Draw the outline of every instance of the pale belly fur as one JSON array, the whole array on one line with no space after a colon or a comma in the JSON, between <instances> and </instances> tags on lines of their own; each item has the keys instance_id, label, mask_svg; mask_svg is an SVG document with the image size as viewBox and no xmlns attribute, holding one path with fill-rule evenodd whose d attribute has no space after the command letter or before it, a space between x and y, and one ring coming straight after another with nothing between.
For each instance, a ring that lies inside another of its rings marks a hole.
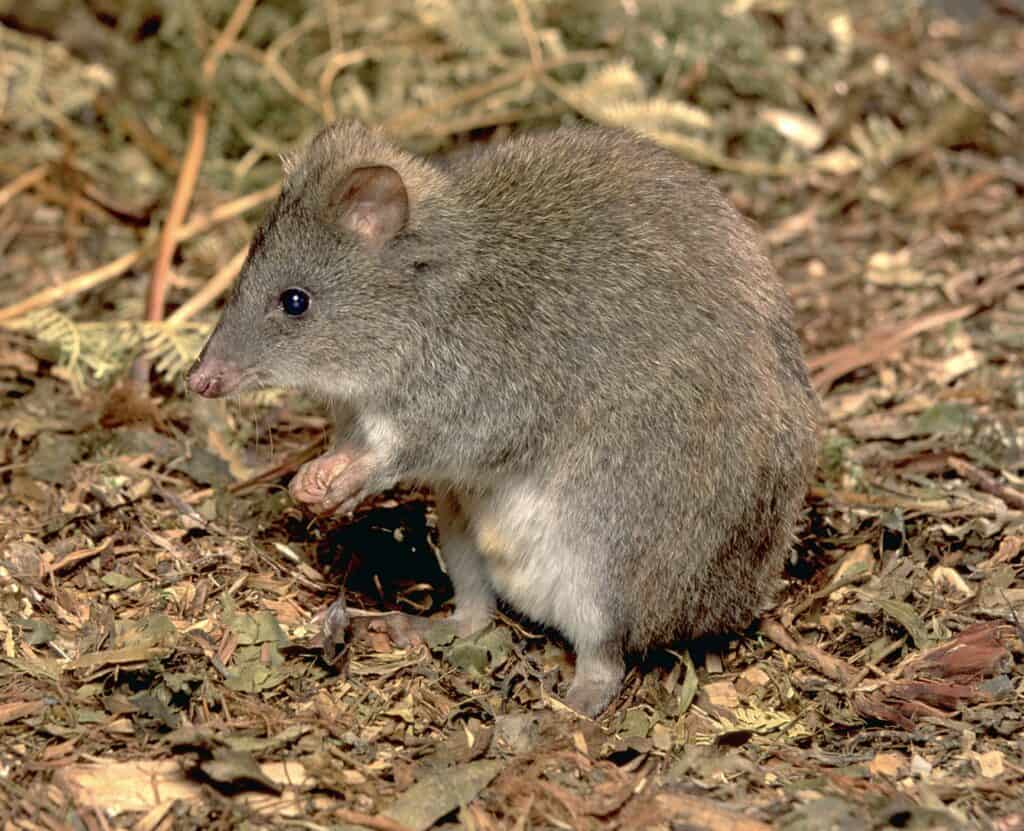
<instances>
[{"instance_id":1,"label":"pale belly fur","mask_svg":"<svg viewBox=\"0 0 1024 831\"><path fill-rule=\"evenodd\" d=\"M565 532L566 524L556 500L532 483L521 482L470 500L463 505L493 588L513 608L538 622L555 627L575 644L601 638L606 625L596 595L600 581L586 571L595 559L573 547L579 544Z\"/></svg>"}]
</instances>

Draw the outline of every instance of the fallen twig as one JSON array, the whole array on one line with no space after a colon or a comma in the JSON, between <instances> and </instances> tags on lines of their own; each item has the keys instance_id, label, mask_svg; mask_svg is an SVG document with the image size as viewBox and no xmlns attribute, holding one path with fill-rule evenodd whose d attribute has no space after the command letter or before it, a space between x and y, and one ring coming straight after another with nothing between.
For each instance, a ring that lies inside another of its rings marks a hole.
<instances>
[{"instance_id":1,"label":"fallen twig","mask_svg":"<svg viewBox=\"0 0 1024 831\"><path fill-rule=\"evenodd\" d=\"M209 99L204 95L197 104L193 116L189 142L159 241L157 253L147 292L145 320L158 322L162 319L170 273L170 264L177 246L176 231L184 219L202 161L208 124Z\"/></svg>"},{"instance_id":2,"label":"fallen twig","mask_svg":"<svg viewBox=\"0 0 1024 831\"><path fill-rule=\"evenodd\" d=\"M22 301L0 309L0 323L17 318L36 310L67 300L120 276L142 260L152 247L153 242L149 241L135 250L99 267L80 274L58 285L50 287L34 294ZM236 217L275 198L280 190L277 184L227 202L177 228L176 241L180 243L200 235L219 223Z\"/></svg>"},{"instance_id":3,"label":"fallen twig","mask_svg":"<svg viewBox=\"0 0 1024 831\"><path fill-rule=\"evenodd\" d=\"M30 312L68 299L115 278L123 274L142 259L145 253L145 247L141 247L104 265L81 274L63 283L47 288L21 301L0 310L0 323L20 317Z\"/></svg>"},{"instance_id":4,"label":"fallen twig","mask_svg":"<svg viewBox=\"0 0 1024 831\"><path fill-rule=\"evenodd\" d=\"M882 508L900 508L904 510L927 512L938 514L955 509L957 505L952 496L934 499L921 500L899 495L873 494L813 486L807 490L810 499L859 507Z\"/></svg>"},{"instance_id":5,"label":"fallen twig","mask_svg":"<svg viewBox=\"0 0 1024 831\"><path fill-rule=\"evenodd\" d=\"M74 551L66 555L59 560L41 567L40 576L44 577L62 572L84 561L92 558L106 551L113 544L113 539L108 537L99 545Z\"/></svg>"},{"instance_id":6,"label":"fallen twig","mask_svg":"<svg viewBox=\"0 0 1024 831\"><path fill-rule=\"evenodd\" d=\"M45 178L49 169L48 165L43 164L33 168L19 175L5 185L0 190L0 208L21 192L34 186Z\"/></svg>"},{"instance_id":7,"label":"fallen twig","mask_svg":"<svg viewBox=\"0 0 1024 831\"><path fill-rule=\"evenodd\" d=\"M322 436L281 461L277 462L246 479L229 484L226 489L230 493L238 493L255 486L278 479L282 476L295 471L303 464L319 455L326 448L327 436ZM194 504L212 496L216 491L212 488L205 488L189 494L183 499L186 504Z\"/></svg>"},{"instance_id":8,"label":"fallen twig","mask_svg":"<svg viewBox=\"0 0 1024 831\"><path fill-rule=\"evenodd\" d=\"M542 66L543 56L540 38L532 22L525 0L513 0L519 24L529 51L531 63L538 75L542 72Z\"/></svg>"},{"instance_id":9,"label":"fallen twig","mask_svg":"<svg viewBox=\"0 0 1024 831\"><path fill-rule=\"evenodd\" d=\"M1024 510L1024 493L1002 483L985 471L958 457L950 456L947 460L949 464L958 475L972 483L984 492L996 496L1012 508Z\"/></svg>"},{"instance_id":10,"label":"fallen twig","mask_svg":"<svg viewBox=\"0 0 1024 831\"><path fill-rule=\"evenodd\" d=\"M852 684L860 674L857 670L846 662L805 641L790 633L778 620L767 618L760 623L760 631L770 640L828 678L846 685Z\"/></svg>"},{"instance_id":11,"label":"fallen twig","mask_svg":"<svg viewBox=\"0 0 1024 831\"><path fill-rule=\"evenodd\" d=\"M979 310L979 306L971 304L935 312L907 322L896 329L890 324L868 333L859 342L834 349L810 359L807 364L812 371L812 381L816 389L821 393L827 392L836 381L854 370L871 365L893 355L908 341L919 334L971 316Z\"/></svg>"},{"instance_id":12,"label":"fallen twig","mask_svg":"<svg viewBox=\"0 0 1024 831\"><path fill-rule=\"evenodd\" d=\"M163 317L171 261L177 245L177 232L185 217L198 176L205 150L211 100L205 91L199 100L193 113L189 142L162 232L146 299L146 320L159 322ZM220 59L237 37L255 5L255 0L239 0L227 24L210 49L203 62L202 71L203 83L209 86L214 79Z\"/></svg>"},{"instance_id":13,"label":"fallen twig","mask_svg":"<svg viewBox=\"0 0 1024 831\"><path fill-rule=\"evenodd\" d=\"M655 798L656 803L674 822L702 831L768 831L772 826L723 807L711 799L687 794L673 793L660 793Z\"/></svg>"},{"instance_id":14,"label":"fallen twig","mask_svg":"<svg viewBox=\"0 0 1024 831\"><path fill-rule=\"evenodd\" d=\"M607 57L605 50L588 50L568 53L535 66L531 63L508 71L486 81L466 88L424 106L405 110L387 119L384 123L384 128L387 132L398 135L413 135L420 126L417 122L427 119L434 121L440 114L456 109L528 79L539 71L547 72L560 67L576 64L596 62Z\"/></svg>"},{"instance_id":15,"label":"fallen twig","mask_svg":"<svg viewBox=\"0 0 1024 831\"><path fill-rule=\"evenodd\" d=\"M218 298L232 283L240 271L248 253L248 244L241 249L211 278L187 301L174 311L167 319L167 323L171 325L178 325L185 322Z\"/></svg>"},{"instance_id":16,"label":"fallen twig","mask_svg":"<svg viewBox=\"0 0 1024 831\"><path fill-rule=\"evenodd\" d=\"M377 831L410 831L409 827L387 817L378 815L372 815L345 808L334 808L332 814L339 820L346 823L357 825Z\"/></svg>"}]
</instances>

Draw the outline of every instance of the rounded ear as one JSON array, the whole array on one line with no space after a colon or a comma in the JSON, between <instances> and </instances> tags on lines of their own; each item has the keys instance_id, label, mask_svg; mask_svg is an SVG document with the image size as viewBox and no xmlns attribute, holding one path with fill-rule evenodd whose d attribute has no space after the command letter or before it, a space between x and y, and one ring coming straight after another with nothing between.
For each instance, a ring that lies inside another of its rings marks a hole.
<instances>
[{"instance_id":1,"label":"rounded ear","mask_svg":"<svg viewBox=\"0 0 1024 831\"><path fill-rule=\"evenodd\" d=\"M379 248L393 238L404 228L409 216L409 206L408 195L402 178L393 168L381 165L355 168L333 190L330 200L330 208L335 222L343 229L354 234L371 248Z\"/></svg>"}]
</instances>

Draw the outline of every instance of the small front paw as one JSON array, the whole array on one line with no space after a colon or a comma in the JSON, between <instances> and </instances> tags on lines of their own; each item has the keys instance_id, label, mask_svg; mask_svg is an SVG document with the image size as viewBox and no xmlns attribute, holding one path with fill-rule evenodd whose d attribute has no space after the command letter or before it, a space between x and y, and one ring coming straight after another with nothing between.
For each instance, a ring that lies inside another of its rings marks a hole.
<instances>
[{"instance_id":1,"label":"small front paw","mask_svg":"<svg viewBox=\"0 0 1024 831\"><path fill-rule=\"evenodd\" d=\"M366 495L365 486L372 467L368 454L354 451L350 448L343 448L319 457L303 465L289 484L289 491L295 500L310 507L315 512L324 514L337 512L346 513L357 507Z\"/></svg>"},{"instance_id":2,"label":"small front paw","mask_svg":"<svg viewBox=\"0 0 1024 831\"><path fill-rule=\"evenodd\" d=\"M313 504L321 502L325 497L333 480L352 464L353 454L343 450L339 450L316 458L302 465L289 484L289 491L295 500L302 503Z\"/></svg>"}]
</instances>

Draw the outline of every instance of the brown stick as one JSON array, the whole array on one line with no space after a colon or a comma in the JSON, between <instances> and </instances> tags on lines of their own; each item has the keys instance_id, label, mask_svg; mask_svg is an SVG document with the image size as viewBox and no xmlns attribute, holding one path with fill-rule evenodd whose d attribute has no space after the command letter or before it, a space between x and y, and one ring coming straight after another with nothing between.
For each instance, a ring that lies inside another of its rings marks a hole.
<instances>
[{"instance_id":1,"label":"brown stick","mask_svg":"<svg viewBox=\"0 0 1024 831\"><path fill-rule=\"evenodd\" d=\"M919 334L971 316L980 307L972 304L932 313L910 321L894 332L891 324L869 333L858 343L845 346L819 355L807 362L812 370L819 369L812 377L813 385L823 394L840 378L857 369L871 365L894 354L908 341Z\"/></svg>"},{"instance_id":2,"label":"brown stick","mask_svg":"<svg viewBox=\"0 0 1024 831\"><path fill-rule=\"evenodd\" d=\"M34 181L30 188L38 198L63 207L67 211L77 209L102 222L108 219L109 215L104 209L90 201L83 201L79 193L65 190L52 184L44 178ZM0 162L0 172L5 171L7 167Z\"/></svg>"},{"instance_id":3,"label":"brown stick","mask_svg":"<svg viewBox=\"0 0 1024 831\"><path fill-rule=\"evenodd\" d=\"M81 562L92 558L106 551L113 544L113 539L109 536L98 546L78 550L66 555L57 562L50 563L40 568L40 576L44 577L64 571Z\"/></svg>"},{"instance_id":4,"label":"brown stick","mask_svg":"<svg viewBox=\"0 0 1024 831\"><path fill-rule=\"evenodd\" d=\"M315 25L314 18L307 17L283 33L273 41L263 54L262 62L265 69L281 88L296 100L318 115L322 114L320 103L315 96L307 92L292 76L282 64L279 57L282 52L303 34L311 25Z\"/></svg>"},{"instance_id":5,"label":"brown stick","mask_svg":"<svg viewBox=\"0 0 1024 831\"><path fill-rule=\"evenodd\" d=\"M153 245L148 243L104 265L76 276L60 284L40 291L19 302L0 309L0 323L20 317L30 312L71 298L122 275L143 258ZM279 185L274 185L227 202L179 227L176 237L177 242L185 241L201 234L220 223L238 216L275 198L279 191Z\"/></svg>"},{"instance_id":6,"label":"brown stick","mask_svg":"<svg viewBox=\"0 0 1024 831\"><path fill-rule=\"evenodd\" d=\"M6 724L26 717L30 717L42 711L47 705L42 699L36 699L35 700L11 702L0 705L0 725Z\"/></svg>"},{"instance_id":7,"label":"brown stick","mask_svg":"<svg viewBox=\"0 0 1024 831\"><path fill-rule=\"evenodd\" d=\"M49 169L47 165L40 165L19 175L0 189L0 208L21 192L34 186L45 178Z\"/></svg>"},{"instance_id":8,"label":"brown stick","mask_svg":"<svg viewBox=\"0 0 1024 831\"><path fill-rule=\"evenodd\" d=\"M167 319L167 323L171 325L180 325L188 320L215 300L230 286L240 271L248 253L248 244L242 248L211 278L187 301L174 311Z\"/></svg>"},{"instance_id":9,"label":"brown stick","mask_svg":"<svg viewBox=\"0 0 1024 831\"><path fill-rule=\"evenodd\" d=\"M807 491L812 499L847 505L880 508L900 508L925 512L939 513L956 508L957 502L951 497L923 500L918 500L908 496L877 494L870 494L812 486Z\"/></svg>"},{"instance_id":10,"label":"brown stick","mask_svg":"<svg viewBox=\"0 0 1024 831\"><path fill-rule=\"evenodd\" d=\"M398 113L387 120L384 124L385 130L393 134L412 135L418 128L418 122L428 117L432 118L444 112L453 110L527 79L536 74L539 69L530 63L508 71L488 80L464 89L422 107L411 108ZM539 68L543 73L564 66L598 61L607 57L607 52L603 50L592 50L588 51L571 52L563 56L543 62Z\"/></svg>"},{"instance_id":11,"label":"brown stick","mask_svg":"<svg viewBox=\"0 0 1024 831\"><path fill-rule=\"evenodd\" d=\"M201 214L183 225L179 230L177 241L182 242L204 232L215 225L243 214L254 208L274 199L279 193L280 185L275 184L220 205L205 214Z\"/></svg>"},{"instance_id":12,"label":"brown stick","mask_svg":"<svg viewBox=\"0 0 1024 831\"><path fill-rule=\"evenodd\" d=\"M770 640L828 678L848 686L859 676L857 670L846 662L827 653L821 649L800 639L791 633L777 620L766 618L760 623L760 631Z\"/></svg>"},{"instance_id":13,"label":"brown stick","mask_svg":"<svg viewBox=\"0 0 1024 831\"><path fill-rule=\"evenodd\" d=\"M985 471L960 458L951 456L947 461L957 474L972 483L984 492L996 496L1012 508L1024 510L1024 493L1000 482Z\"/></svg>"},{"instance_id":14,"label":"brown stick","mask_svg":"<svg viewBox=\"0 0 1024 831\"><path fill-rule=\"evenodd\" d=\"M53 304L77 295L123 274L143 258L144 248L139 248L104 265L79 275L63 283L47 288L23 300L0 310L0 323L19 317L37 309Z\"/></svg>"},{"instance_id":15,"label":"brown stick","mask_svg":"<svg viewBox=\"0 0 1024 831\"><path fill-rule=\"evenodd\" d=\"M661 810L673 820L679 821L687 827L701 831L770 831L771 826L758 820L747 817L737 812L725 808L710 799L687 794L671 793L661 793L654 798Z\"/></svg>"},{"instance_id":16,"label":"brown stick","mask_svg":"<svg viewBox=\"0 0 1024 831\"><path fill-rule=\"evenodd\" d=\"M539 36L531 20L529 10L524 0L513 0L520 28L526 41L532 66L538 75L542 72L543 55Z\"/></svg>"},{"instance_id":17,"label":"brown stick","mask_svg":"<svg viewBox=\"0 0 1024 831\"><path fill-rule=\"evenodd\" d=\"M272 481L298 469L301 465L319 455L326 448L326 436L321 436L292 455L256 473L247 479L229 484L226 489L230 493L238 493L248 488ZM189 494L182 500L187 504L195 504L215 494L215 488L205 488Z\"/></svg>"},{"instance_id":18,"label":"brown stick","mask_svg":"<svg viewBox=\"0 0 1024 831\"><path fill-rule=\"evenodd\" d=\"M331 98L331 89L336 77L342 70L366 61L371 55L370 50L363 48L332 54L322 70L318 80L321 107L324 121L331 122L335 120L337 116L336 109Z\"/></svg>"},{"instance_id":19,"label":"brown stick","mask_svg":"<svg viewBox=\"0 0 1024 831\"><path fill-rule=\"evenodd\" d=\"M387 817L379 815L372 815L345 808L335 808L332 812L334 816L343 822L361 826L379 831L412 831L409 827Z\"/></svg>"},{"instance_id":20,"label":"brown stick","mask_svg":"<svg viewBox=\"0 0 1024 831\"><path fill-rule=\"evenodd\" d=\"M146 306L146 321L160 321L163 317L171 263L177 244L177 232L185 217L195 187L205 150L211 100L208 93L203 93L193 113L189 142L162 232L147 295ZM237 38L255 4L255 0L239 0L227 24L214 43L203 61L202 76L204 84L208 86L213 82L221 57Z\"/></svg>"},{"instance_id":21,"label":"brown stick","mask_svg":"<svg viewBox=\"0 0 1024 831\"><path fill-rule=\"evenodd\" d=\"M196 183L204 152L209 120L210 100L204 95L197 104L192 117L189 142L159 241L158 250L148 288L146 303L146 320L156 322L162 320L170 274L170 265L177 246L176 233L184 219Z\"/></svg>"}]
</instances>

